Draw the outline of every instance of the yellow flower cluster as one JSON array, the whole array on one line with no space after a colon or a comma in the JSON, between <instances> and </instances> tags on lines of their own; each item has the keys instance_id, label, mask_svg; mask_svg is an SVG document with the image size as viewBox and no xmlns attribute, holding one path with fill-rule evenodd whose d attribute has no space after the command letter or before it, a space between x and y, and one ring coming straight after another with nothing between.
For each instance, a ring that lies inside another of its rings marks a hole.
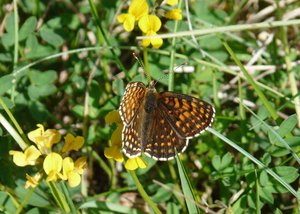
<instances>
[{"instance_id":1,"label":"yellow flower cluster","mask_svg":"<svg viewBox=\"0 0 300 214\"><path fill-rule=\"evenodd\" d=\"M16 151L12 150L8 153L13 156L13 162L18 166L23 167L29 165L36 165L37 167L42 165L43 170L41 169L36 175L32 176L26 174L27 181L24 188L32 187L36 187L43 176L46 175L46 181L67 180L71 187L75 187L79 185L81 180L81 176L86 165L86 157L80 157L74 162L72 158L66 156L68 152L73 150L77 151L83 146L84 142L84 138L80 136L75 137L71 134L67 134L64 139L65 141L62 149L60 153L53 152L52 149L53 145L58 143L61 139L61 134L57 130L53 129L47 129L45 132L43 125L37 124L38 128L35 130L28 133L28 138L36 145L32 145L26 148L24 152Z\"/></svg>"},{"instance_id":2,"label":"yellow flower cluster","mask_svg":"<svg viewBox=\"0 0 300 214\"><path fill-rule=\"evenodd\" d=\"M124 29L129 32L133 30L136 22L138 22L138 26L145 36L155 36L160 29L162 24L160 18L153 14L149 14L149 7L146 0L132 0L128 10L128 13L124 13L120 14L117 18L119 22L123 24ZM147 47L151 44L155 48L160 48L164 41L160 38L153 38L151 39L145 39L141 42L143 47ZM176 8L170 11L165 12L165 17L169 19L180 20L182 19L181 9ZM178 0L169 0L165 2L171 6L178 5Z\"/></svg>"},{"instance_id":3,"label":"yellow flower cluster","mask_svg":"<svg viewBox=\"0 0 300 214\"><path fill-rule=\"evenodd\" d=\"M122 134L123 124L120 116L118 111L113 111L109 113L108 113L105 118L106 123L109 124L115 123L117 124L117 128L116 129L113 133L111 139L111 146L105 149L104 152L105 157L109 159L113 159L119 162L123 162L124 160L123 156L121 152L122 142ZM134 158L128 159L125 164L125 168L129 170L134 170L138 168L146 168L147 166L147 162L146 164L145 160L140 157L136 157Z\"/></svg>"}]
</instances>

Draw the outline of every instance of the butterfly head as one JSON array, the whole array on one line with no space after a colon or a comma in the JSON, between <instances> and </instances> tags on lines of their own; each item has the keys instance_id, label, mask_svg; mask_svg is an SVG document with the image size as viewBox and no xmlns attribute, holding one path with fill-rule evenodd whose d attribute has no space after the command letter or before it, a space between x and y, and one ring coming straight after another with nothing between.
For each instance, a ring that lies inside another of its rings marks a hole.
<instances>
[{"instance_id":1,"label":"butterfly head","mask_svg":"<svg viewBox=\"0 0 300 214\"><path fill-rule=\"evenodd\" d=\"M148 86L148 90L152 92L156 92L155 85L156 85L156 81L152 80L149 84Z\"/></svg>"}]
</instances>

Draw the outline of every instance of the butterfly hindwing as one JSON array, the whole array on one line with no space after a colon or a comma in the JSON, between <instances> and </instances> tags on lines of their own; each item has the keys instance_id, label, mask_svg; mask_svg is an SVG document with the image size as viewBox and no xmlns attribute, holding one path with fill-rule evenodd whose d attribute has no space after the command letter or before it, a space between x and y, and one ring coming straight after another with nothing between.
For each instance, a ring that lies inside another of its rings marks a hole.
<instances>
[{"instance_id":1,"label":"butterfly hindwing","mask_svg":"<svg viewBox=\"0 0 300 214\"><path fill-rule=\"evenodd\" d=\"M140 128L141 124L140 121L140 117L139 113L136 113L136 116L135 116L130 124L126 126L127 125L124 125L122 133L122 149L126 156L130 158L136 157L141 155L141 147L142 149L141 142L141 135Z\"/></svg>"},{"instance_id":2,"label":"butterfly hindwing","mask_svg":"<svg viewBox=\"0 0 300 214\"><path fill-rule=\"evenodd\" d=\"M173 129L168 121L164 116L166 115L160 109L156 109L155 114L154 112L155 117L153 119L151 126L149 130L149 135L144 149L144 153L148 156L158 160L164 161L168 160L173 159L176 153L175 150L179 153L183 152L186 148L188 144L188 139L181 138Z\"/></svg>"},{"instance_id":3,"label":"butterfly hindwing","mask_svg":"<svg viewBox=\"0 0 300 214\"><path fill-rule=\"evenodd\" d=\"M204 101L198 99L187 95L170 92L161 92L158 101L158 107L164 114L164 115L179 135L184 138L191 138L196 136L203 132L206 128L210 126L213 121L214 116L215 112L214 107Z\"/></svg>"}]
</instances>

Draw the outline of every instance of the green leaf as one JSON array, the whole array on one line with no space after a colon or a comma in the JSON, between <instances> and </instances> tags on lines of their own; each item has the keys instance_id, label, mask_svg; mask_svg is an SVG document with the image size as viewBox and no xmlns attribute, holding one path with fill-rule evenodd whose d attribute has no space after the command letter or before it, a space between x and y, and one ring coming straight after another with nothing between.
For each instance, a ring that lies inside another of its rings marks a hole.
<instances>
[{"instance_id":1,"label":"green leaf","mask_svg":"<svg viewBox=\"0 0 300 214\"><path fill-rule=\"evenodd\" d=\"M215 57L216 59L222 62L224 62L228 59L228 55L227 52L221 51L212 51L210 52L211 56Z\"/></svg>"},{"instance_id":2,"label":"green leaf","mask_svg":"<svg viewBox=\"0 0 300 214\"><path fill-rule=\"evenodd\" d=\"M259 177L259 181L261 185L262 186L266 186L268 182L269 181L267 172L263 170L263 172L262 170Z\"/></svg>"},{"instance_id":3,"label":"green leaf","mask_svg":"<svg viewBox=\"0 0 300 214\"><path fill-rule=\"evenodd\" d=\"M14 106L14 104L9 98L5 97L1 97L2 100L7 107L8 109L12 109ZM2 105L0 105L0 109L3 109Z\"/></svg>"},{"instance_id":4,"label":"green leaf","mask_svg":"<svg viewBox=\"0 0 300 214\"><path fill-rule=\"evenodd\" d=\"M14 29L15 23L14 12L13 12L11 13L10 13L6 20L6 26L5 24L6 30L6 32L11 33L15 34L14 33Z\"/></svg>"},{"instance_id":5,"label":"green leaf","mask_svg":"<svg viewBox=\"0 0 300 214\"><path fill-rule=\"evenodd\" d=\"M270 143L274 145L277 141L277 138L275 134L270 130L268 132L268 136ZM273 129L275 128L273 127L269 127ZM274 130L276 132L279 130Z\"/></svg>"},{"instance_id":6,"label":"green leaf","mask_svg":"<svg viewBox=\"0 0 300 214\"><path fill-rule=\"evenodd\" d=\"M119 79L117 79L113 81L112 85L112 89L116 95L122 96L124 93L124 84L123 80Z\"/></svg>"},{"instance_id":7,"label":"green leaf","mask_svg":"<svg viewBox=\"0 0 300 214\"><path fill-rule=\"evenodd\" d=\"M229 166L232 161L232 159L233 159L231 154L230 153L226 153L222 158L221 160L220 156L216 155L213 157L212 162L213 167L218 171L219 171L223 170Z\"/></svg>"},{"instance_id":8,"label":"green leaf","mask_svg":"<svg viewBox=\"0 0 300 214\"><path fill-rule=\"evenodd\" d=\"M11 62L12 61L12 57L10 53L0 53L0 61L5 62Z\"/></svg>"},{"instance_id":9,"label":"green leaf","mask_svg":"<svg viewBox=\"0 0 300 214\"><path fill-rule=\"evenodd\" d=\"M12 75L9 74L9 75L2 76L0 79L0 95L2 95L6 92L12 87L13 83L12 84L13 79L14 79Z\"/></svg>"},{"instance_id":10,"label":"green leaf","mask_svg":"<svg viewBox=\"0 0 300 214\"><path fill-rule=\"evenodd\" d=\"M47 22L47 26L52 29L58 29L62 28L62 21L63 17L64 17L68 14L64 14L64 16L56 16L53 18L48 20Z\"/></svg>"},{"instance_id":11,"label":"green leaf","mask_svg":"<svg viewBox=\"0 0 300 214\"><path fill-rule=\"evenodd\" d=\"M286 181L284 182L290 183L294 182L299 176L298 169L294 167L290 166L278 166L276 167L275 167L274 171L284 180Z\"/></svg>"},{"instance_id":12,"label":"green leaf","mask_svg":"<svg viewBox=\"0 0 300 214\"><path fill-rule=\"evenodd\" d=\"M42 29L40 32L41 37L48 43L54 46L55 47L60 47L63 43L64 41L62 37L54 32L54 31L47 29Z\"/></svg>"},{"instance_id":13,"label":"green leaf","mask_svg":"<svg viewBox=\"0 0 300 214\"><path fill-rule=\"evenodd\" d=\"M32 31L33 33L35 29L37 24L37 20L36 17L32 16L28 18L24 23L20 29L19 34L19 41L21 41L25 39L30 35L31 35Z\"/></svg>"},{"instance_id":14,"label":"green leaf","mask_svg":"<svg viewBox=\"0 0 300 214\"><path fill-rule=\"evenodd\" d=\"M29 110L32 116L35 120L40 122L41 121L46 121L48 117L50 114L47 109L44 105L44 104L41 103L37 101L33 101L35 102L30 102L29 105Z\"/></svg>"},{"instance_id":15,"label":"green leaf","mask_svg":"<svg viewBox=\"0 0 300 214\"><path fill-rule=\"evenodd\" d=\"M261 197L271 204L275 203L274 202L273 196L272 194L272 190L267 187L263 187L261 188L260 189L260 197Z\"/></svg>"},{"instance_id":16,"label":"green leaf","mask_svg":"<svg viewBox=\"0 0 300 214\"><path fill-rule=\"evenodd\" d=\"M53 83L57 78L57 74L54 70L50 70L42 72L40 71L34 70L30 70L30 73L29 71L28 75L30 79L32 84L39 86L47 85Z\"/></svg>"},{"instance_id":17,"label":"green leaf","mask_svg":"<svg viewBox=\"0 0 300 214\"><path fill-rule=\"evenodd\" d=\"M264 106L263 106L259 108L257 115L260 119L259 119L254 116L252 116L250 120L253 127L256 132L257 132L262 128L262 129L266 129L265 133L266 131L267 133L267 129L263 126L262 127L262 122L261 121L265 120L269 115L268 111L267 110Z\"/></svg>"},{"instance_id":18,"label":"green leaf","mask_svg":"<svg viewBox=\"0 0 300 214\"><path fill-rule=\"evenodd\" d=\"M212 160L212 164L214 168L215 168L218 172L221 167L221 159L219 155L215 155Z\"/></svg>"},{"instance_id":19,"label":"green leaf","mask_svg":"<svg viewBox=\"0 0 300 214\"><path fill-rule=\"evenodd\" d=\"M297 123L297 118L296 113L285 120L281 123L279 129L275 130L278 134L279 136L283 137L292 131L295 127ZM279 141L276 135L270 130L268 132L268 136L271 143L274 144L281 146L282 145Z\"/></svg>"},{"instance_id":20,"label":"green leaf","mask_svg":"<svg viewBox=\"0 0 300 214\"><path fill-rule=\"evenodd\" d=\"M233 158L231 154L227 152L222 158L221 164L221 168L224 169L229 166L232 161Z\"/></svg>"},{"instance_id":21,"label":"green leaf","mask_svg":"<svg viewBox=\"0 0 300 214\"><path fill-rule=\"evenodd\" d=\"M26 40L26 49L27 53L26 55L27 59L29 54L33 52L37 50L35 49L37 49L39 45L37 37L34 35L32 34L28 36Z\"/></svg>"},{"instance_id":22,"label":"green leaf","mask_svg":"<svg viewBox=\"0 0 300 214\"><path fill-rule=\"evenodd\" d=\"M33 206L42 207L51 206L49 199L49 195L42 189L46 187L45 186L42 182L39 186L39 188L36 188L31 195L27 204ZM16 182L18 186L17 187L14 191L18 192L18 196L21 198L26 198L27 195L30 194L31 189L25 189L24 186L25 183L23 181L19 180ZM42 188L41 187L42 185Z\"/></svg>"},{"instance_id":23,"label":"green leaf","mask_svg":"<svg viewBox=\"0 0 300 214\"><path fill-rule=\"evenodd\" d=\"M275 214L284 214L282 212L278 207L275 211Z\"/></svg>"},{"instance_id":24,"label":"green leaf","mask_svg":"<svg viewBox=\"0 0 300 214\"><path fill-rule=\"evenodd\" d=\"M2 42L3 46L7 49L9 49L9 47L11 47L14 43L14 34L12 33L4 33L2 36Z\"/></svg>"},{"instance_id":25,"label":"green leaf","mask_svg":"<svg viewBox=\"0 0 300 214\"><path fill-rule=\"evenodd\" d=\"M272 156L277 157L281 157L286 155L290 153L291 152L282 145L281 144L279 145L276 144L276 146L272 146L269 151ZM293 136L293 137L286 138L285 141L294 151L298 149L296 148L300 146L300 137Z\"/></svg>"},{"instance_id":26,"label":"green leaf","mask_svg":"<svg viewBox=\"0 0 300 214\"><path fill-rule=\"evenodd\" d=\"M72 112L74 113L79 117L83 117L83 113L84 109L83 105L76 105L72 108Z\"/></svg>"},{"instance_id":27,"label":"green leaf","mask_svg":"<svg viewBox=\"0 0 300 214\"><path fill-rule=\"evenodd\" d=\"M199 44L201 48L211 50L220 50L221 46L222 48L222 43L219 37L213 36L209 36L211 37L203 37L199 40Z\"/></svg>"},{"instance_id":28,"label":"green leaf","mask_svg":"<svg viewBox=\"0 0 300 214\"><path fill-rule=\"evenodd\" d=\"M28 104L29 99L26 97L28 96L23 93L18 93L16 96L15 100L16 106L23 108L21 107L25 106L29 105Z\"/></svg>"},{"instance_id":29,"label":"green leaf","mask_svg":"<svg viewBox=\"0 0 300 214\"><path fill-rule=\"evenodd\" d=\"M47 84L49 85L30 85L28 88L28 93L31 99L32 100L36 100L42 97L48 96L56 92L56 90L57 90L55 86L51 84Z\"/></svg>"},{"instance_id":30,"label":"green leaf","mask_svg":"<svg viewBox=\"0 0 300 214\"><path fill-rule=\"evenodd\" d=\"M152 78L156 80L165 85L169 84L168 83L168 78L165 78L165 75L162 68L159 64L154 64L156 63L152 64L151 63L150 69L149 67L150 73Z\"/></svg>"},{"instance_id":31,"label":"green leaf","mask_svg":"<svg viewBox=\"0 0 300 214\"><path fill-rule=\"evenodd\" d=\"M172 191L169 191L171 190L164 188L166 187L160 187L156 192L154 196L151 197L154 202L159 203L165 202L169 200L172 196L173 195ZM175 185L173 184L164 184L171 189L175 189Z\"/></svg>"},{"instance_id":32,"label":"green leaf","mask_svg":"<svg viewBox=\"0 0 300 214\"><path fill-rule=\"evenodd\" d=\"M269 153L265 153L262 158L262 162L267 166L271 163L271 157Z\"/></svg>"},{"instance_id":33,"label":"green leaf","mask_svg":"<svg viewBox=\"0 0 300 214\"><path fill-rule=\"evenodd\" d=\"M283 137L287 134L289 133L294 129L297 124L297 115L295 114L289 117L281 123L280 128L278 130L278 134L282 137Z\"/></svg>"},{"instance_id":34,"label":"green leaf","mask_svg":"<svg viewBox=\"0 0 300 214\"><path fill-rule=\"evenodd\" d=\"M54 53L54 49L52 47L45 45L41 46L43 45L38 45L35 50L33 50L26 54L26 58L28 59L32 59L45 57L50 55Z\"/></svg>"},{"instance_id":35,"label":"green leaf","mask_svg":"<svg viewBox=\"0 0 300 214\"><path fill-rule=\"evenodd\" d=\"M2 43L5 48L7 49L14 44L15 37L15 33L14 26L15 26L14 19L14 12L13 12L7 17L6 22L6 33L3 34L1 40L2 38Z\"/></svg>"}]
</instances>

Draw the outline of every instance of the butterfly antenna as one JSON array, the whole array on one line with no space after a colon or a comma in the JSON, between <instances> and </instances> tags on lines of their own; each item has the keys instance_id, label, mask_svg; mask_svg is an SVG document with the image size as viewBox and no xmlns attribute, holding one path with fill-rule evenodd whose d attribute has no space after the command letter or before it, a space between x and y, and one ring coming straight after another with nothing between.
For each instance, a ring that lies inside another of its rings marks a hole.
<instances>
[{"instance_id":1,"label":"butterfly antenna","mask_svg":"<svg viewBox=\"0 0 300 214\"><path fill-rule=\"evenodd\" d=\"M140 57L137 56L136 53L133 52L132 54L135 59L136 59L143 71L143 73L147 80L149 80L149 77L146 71L145 72L145 68L144 64L140 58Z\"/></svg>"},{"instance_id":2,"label":"butterfly antenna","mask_svg":"<svg viewBox=\"0 0 300 214\"><path fill-rule=\"evenodd\" d=\"M174 69L173 67L174 73L178 68L182 67L188 63L186 62L185 62L181 64L180 65L175 67ZM169 77L169 75L170 74L167 73L163 74L163 75L157 82L161 80Z\"/></svg>"}]
</instances>

